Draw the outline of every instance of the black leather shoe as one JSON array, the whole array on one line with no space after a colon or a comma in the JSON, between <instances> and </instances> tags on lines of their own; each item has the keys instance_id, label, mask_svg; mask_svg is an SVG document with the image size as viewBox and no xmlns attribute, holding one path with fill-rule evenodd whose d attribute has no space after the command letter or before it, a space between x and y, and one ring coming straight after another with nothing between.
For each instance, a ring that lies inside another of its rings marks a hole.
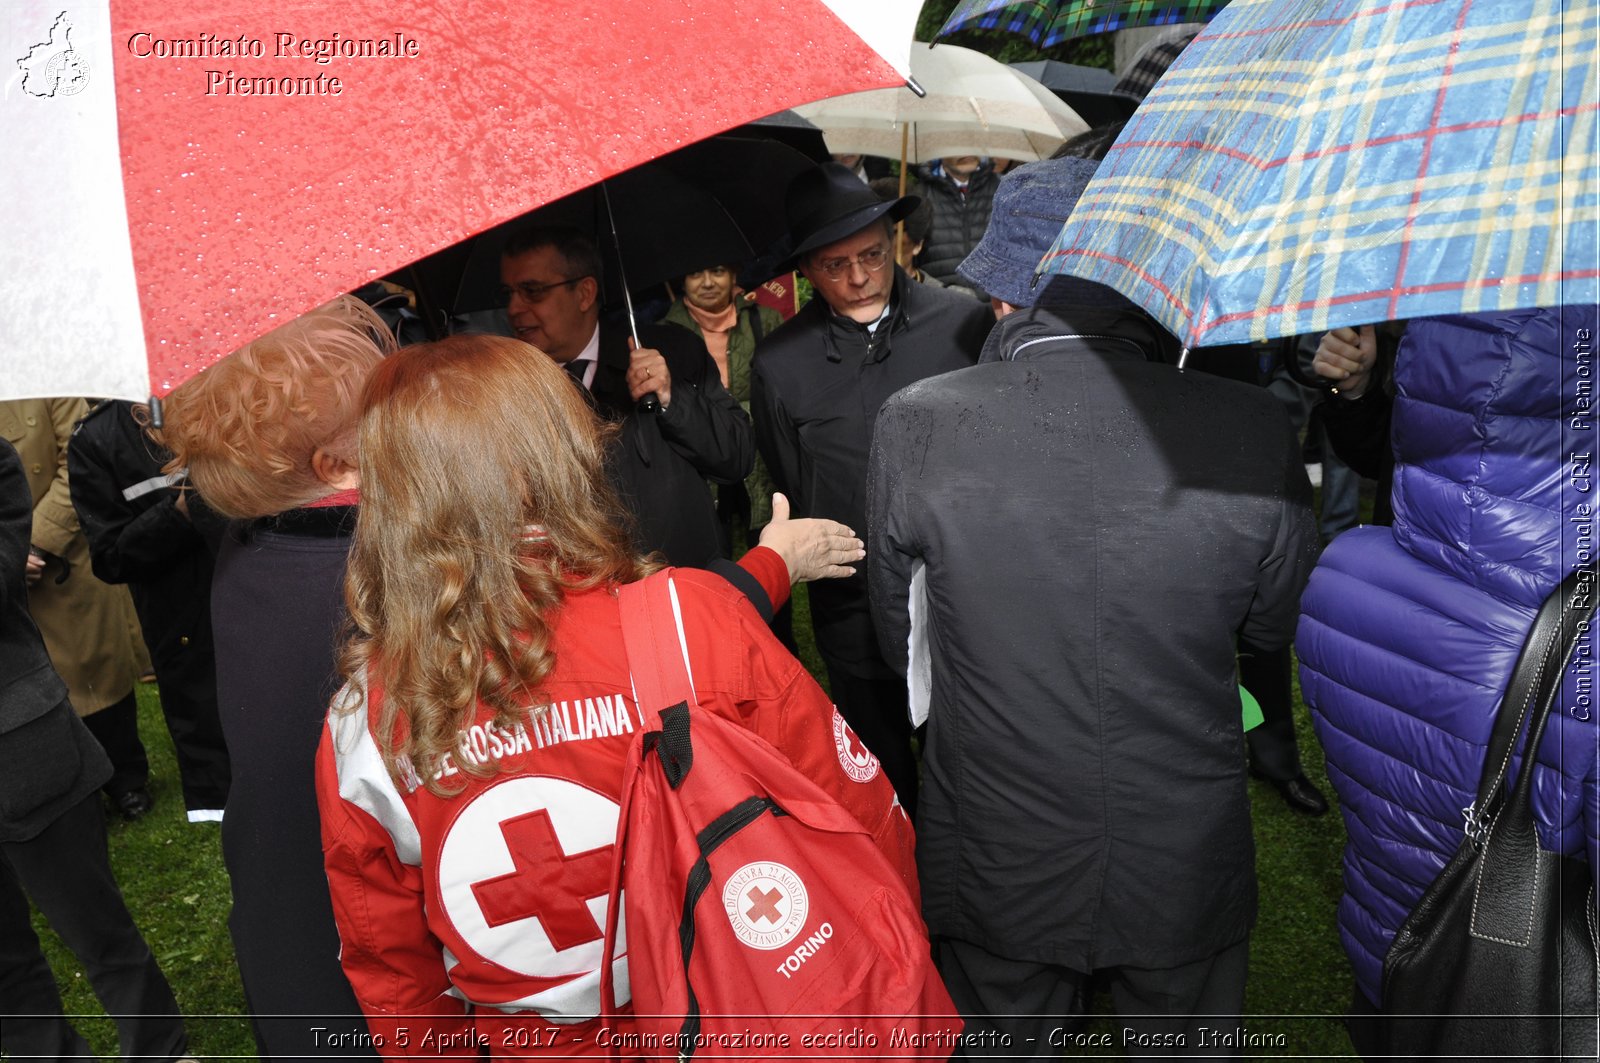
<instances>
[{"instance_id":1,"label":"black leather shoe","mask_svg":"<svg viewBox=\"0 0 1600 1063\"><path fill-rule=\"evenodd\" d=\"M146 788L139 787L116 795L112 802L123 819L130 821L138 820L150 811L153 806L153 799Z\"/></svg>"},{"instance_id":2,"label":"black leather shoe","mask_svg":"<svg viewBox=\"0 0 1600 1063\"><path fill-rule=\"evenodd\" d=\"M1304 774L1299 774L1295 778L1285 781L1273 781L1273 784L1289 807L1296 812L1311 816L1321 816L1329 810L1328 802L1315 785L1308 780Z\"/></svg>"}]
</instances>

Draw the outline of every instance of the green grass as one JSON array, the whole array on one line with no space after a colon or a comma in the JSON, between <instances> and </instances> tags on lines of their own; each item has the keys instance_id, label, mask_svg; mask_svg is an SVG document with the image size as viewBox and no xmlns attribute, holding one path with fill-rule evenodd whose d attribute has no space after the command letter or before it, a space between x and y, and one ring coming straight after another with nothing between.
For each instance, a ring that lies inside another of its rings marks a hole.
<instances>
[{"instance_id":1,"label":"green grass","mask_svg":"<svg viewBox=\"0 0 1600 1063\"><path fill-rule=\"evenodd\" d=\"M140 726L152 763L155 810L139 823L109 822L112 860L129 906L166 973L189 1020L192 1052L203 1057L253 1059L255 1054L226 924L230 895L215 824L191 825L185 822L172 752L153 687L140 688ZM1338 1017L1350 999L1352 982L1334 927L1334 910L1341 891L1339 860L1345 834L1338 813L1311 820L1288 810L1267 783L1251 782L1262 912L1252 940L1246 1030L1284 1035L1283 1049L1245 1048L1244 1059L1344 1059L1355 1058ZM37 917L35 922L76 1025L101 1057L116 1058L115 1030L99 1008L76 960ZM1329 794L1321 756L1303 709L1297 706L1297 730L1308 775ZM796 600L796 626L805 663L818 672L803 593ZM1099 1028L1117 1030L1114 1020L1101 1019ZM1083 1050L1076 1058L1093 1058L1096 1050Z\"/></svg>"}]
</instances>

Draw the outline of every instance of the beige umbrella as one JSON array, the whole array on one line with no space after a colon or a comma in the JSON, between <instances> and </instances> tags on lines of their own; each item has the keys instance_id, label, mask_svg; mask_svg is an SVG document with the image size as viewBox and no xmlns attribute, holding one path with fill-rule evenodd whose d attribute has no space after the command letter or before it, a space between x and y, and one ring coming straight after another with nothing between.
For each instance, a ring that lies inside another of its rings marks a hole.
<instances>
[{"instance_id":1,"label":"beige umbrella","mask_svg":"<svg viewBox=\"0 0 1600 1063\"><path fill-rule=\"evenodd\" d=\"M906 87L857 92L796 107L795 112L821 128L830 151L837 154L871 154L919 164L943 157L976 155L1032 162L1047 157L1066 140L1088 128L1076 112L1038 82L981 53L952 45L928 46L919 42L911 48L912 77L927 94L920 97Z\"/></svg>"}]
</instances>

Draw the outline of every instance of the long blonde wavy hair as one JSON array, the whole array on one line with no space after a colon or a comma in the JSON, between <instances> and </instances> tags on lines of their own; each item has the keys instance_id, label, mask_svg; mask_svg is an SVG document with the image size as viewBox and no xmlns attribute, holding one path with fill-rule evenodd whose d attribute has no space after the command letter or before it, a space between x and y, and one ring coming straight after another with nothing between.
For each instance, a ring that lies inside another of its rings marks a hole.
<instances>
[{"instance_id":1,"label":"long blonde wavy hair","mask_svg":"<svg viewBox=\"0 0 1600 1063\"><path fill-rule=\"evenodd\" d=\"M443 755L456 749L480 702L493 708L497 727L513 728L541 701L541 685L555 666L550 621L568 591L635 580L654 567L631 552L622 511L603 470L608 433L562 370L539 350L500 336L466 335L405 348L383 361L366 384L359 435L362 506L347 569L346 602L354 631L341 652L341 672L359 690L364 666L382 678L383 701L376 730L387 766L396 780L407 778L402 756L430 791L444 794L437 777ZM482 777L497 769L456 757L460 771Z\"/></svg>"}]
</instances>

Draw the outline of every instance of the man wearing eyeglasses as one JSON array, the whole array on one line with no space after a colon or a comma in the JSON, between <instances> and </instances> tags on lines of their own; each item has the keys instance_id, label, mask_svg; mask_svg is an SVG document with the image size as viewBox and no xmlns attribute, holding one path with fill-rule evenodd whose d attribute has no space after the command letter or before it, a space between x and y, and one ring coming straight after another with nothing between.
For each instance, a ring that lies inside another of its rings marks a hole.
<instances>
[{"instance_id":1,"label":"man wearing eyeglasses","mask_svg":"<svg viewBox=\"0 0 1600 1063\"><path fill-rule=\"evenodd\" d=\"M714 363L692 334L672 326L641 327L636 350L625 328L600 321L600 258L592 239L578 230L561 226L530 226L511 234L501 259L503 294L513 332L566 369L600 415L623 426L609 456L612 480L637 522L635 541L642 550L662 552L673 565L703 567L719 555L718 523L707 482L740 483L751 470L755 453L748 417L724 387ZM638 401L653 393L660 409L640 410Z\"/></svg>"},{"instance_id":2,"label":"man wearing eyeglasses","mask_svg":"<svg viewBox=\"0 0 1600 1063\"><path fill-rule=\"evenodd\" d=\"M829 164L796 177L786 195L792 263L813 286L812 302L757 346L750 394L757 442L777 488L789 497L797 516L834 518L859 532L867 527L866 484L872 427L879 407L893 393L922 379L973 364L994 319L972 298L913 283L893 262L892 225L918 207L914 195L882 200L842 165ZM812 623L838 711L893 784L908 813L915 812L917 770L912 752L905 679L885 663L870 616L864 574L810 585ZM861 756L845 735L841 755Z\"/></svg>"}]
</instances>

